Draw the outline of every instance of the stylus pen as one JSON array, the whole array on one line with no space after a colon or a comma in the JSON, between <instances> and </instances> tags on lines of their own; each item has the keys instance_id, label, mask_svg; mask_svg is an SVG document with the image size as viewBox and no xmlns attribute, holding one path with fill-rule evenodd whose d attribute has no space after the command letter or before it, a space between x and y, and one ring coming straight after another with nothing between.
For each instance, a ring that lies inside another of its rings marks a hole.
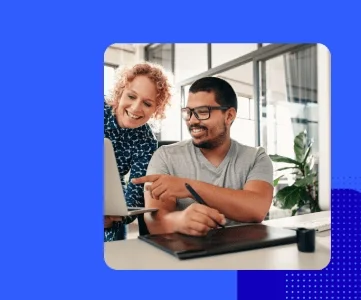
<instances>
[{"instance_id":1,"label":"stylus pen","mask_svg":"<svg viewBox=\"0 0 361 300\"><path fill-rule=\"evenodd\" d=\"M205 202L195 190L187 183L185 183L185 185L188 190L192 195L195 199L197 201L201 204L208 206ZM223 227L221 228L225 228L225 226L221 224L220 224L216 221L214 220L218 226Z\"/></svg>"}]
</instances>

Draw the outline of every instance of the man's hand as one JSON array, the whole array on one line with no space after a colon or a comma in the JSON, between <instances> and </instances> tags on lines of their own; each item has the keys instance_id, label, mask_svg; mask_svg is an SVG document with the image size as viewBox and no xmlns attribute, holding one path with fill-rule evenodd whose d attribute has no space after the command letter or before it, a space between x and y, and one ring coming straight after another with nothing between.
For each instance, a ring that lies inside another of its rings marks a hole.
<instances>
[{"instance_id":1,"label":"man's hand","mask_svg":"<svg viewBox=\"0 0 361 300\"><path fill-rule=\"evenodd\" d=\"M104 216L104 228L110 228L113 224L113 222L118 221L122 221L122 217L116 217L108 216Z\"/></svg>"},{"instance_id":2,"label":"man's hand","mask_svg":"<svg viewBox=\"0 0 361 300\"><path fill-rule=\"evenodd\" d=\"M146 190L150 192L153 199L162 200L160 201L171 200L175 201L177 197L178 198L183 198L190 197L189 193L184 184L188 181L184 178L180 178L175 176L167 175L161 175L155 174L157 175L149 175L134 179L131 181L135 184L150 183L152 184L146 185Z\"/></svg>"},{"instance_id":3,"label":"man's hand","mask_svg":"<svg viewBox=\"0 0 361 300\"><path fill-rule=\"evenodd\" d=\"M175 231L185 234L195 236L203 236L207 234L211 229L218 227L217 223L224 225L226 222L225 216L221 214L216 210L207 206L196 203L189 205L184 211L178 213L175 222Z\"/></svg>"}]
</instances>

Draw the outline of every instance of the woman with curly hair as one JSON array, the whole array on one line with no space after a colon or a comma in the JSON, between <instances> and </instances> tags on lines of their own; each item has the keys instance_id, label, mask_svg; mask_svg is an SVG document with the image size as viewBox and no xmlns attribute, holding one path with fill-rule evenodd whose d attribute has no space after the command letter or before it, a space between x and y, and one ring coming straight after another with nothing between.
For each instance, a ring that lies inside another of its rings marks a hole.
<instances>
[{"instance_id":1,"label":"woman with curly hair","mask_svg":"<svg viewBox=\"0 0 361 300\"><path fill-rule=\"evenodd\" d=\"M154 152L157 148L157 141L148 122L151 118L157 120L164 118L165 107L169 104L171 96L171 84L163 69L157 65L146 62L137 64L131 67L118 70L114 88L104 103L104 137L111 140L114 148L119 174L121 178L126 200L128 207L144 207L143 187L132 183L130 179L145 176L148 164ZM126 238L126 229L125 225L134 221L135 217L116 218L104 216L104 241L108 241L121 240ZM129 183L125 183L124 176L130 172Z\"/></svg>"}]
</instances>

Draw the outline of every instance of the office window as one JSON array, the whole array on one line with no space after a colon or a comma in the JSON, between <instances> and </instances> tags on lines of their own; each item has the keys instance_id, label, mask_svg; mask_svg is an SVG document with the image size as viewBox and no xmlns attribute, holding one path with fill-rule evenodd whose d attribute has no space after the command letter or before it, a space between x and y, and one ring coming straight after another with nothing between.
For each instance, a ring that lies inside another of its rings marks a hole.
<instances>
[{"instance_id":1,"label":"office window","mask_svg":"<svg viewBox=\"0 0 361 300\"><path fill-rule=\"evenodd\" d=\"M173 72L173 60L174 60L172 48L172 44L160 44L153 47L149 47L145 50L147 51L146 56L146 60L156 63L160 65L166 70L169 72Z\"/></svg>"},{"instance_id":2,"label":"office window","mask_svg":"<svg viewBox=\"0 0 361 300\"><path fill-rule=\"evenodd\" d=\"M167 118L156 124L159 130L155 133L158 140L171 140L173 141L180 140L180 114L179 110L180 104L180 97L173 95L171 102L171 106L167 108L166 113L166 117ZM157 45L146 47L145 51L145 59L150 62L156 63L162 66L168 74L170 80L174 85L174 45L170 44L157 44Z\"/></svg>"},{"instance_id":3,"label":"office window","mask_svg":"<svg viewBox=\"0 0 361 300\"><path fill-rule=\"evenodd\" d=\"M294 154L293 141L295 136L305 129L308 131L309 138L314 140L313 150L313 154L317 155L318 151L318 109L317 86L317 68L316 45L308 48L299 50L276 57L261 63L262 86L261 91L262 106L261 111L262 115L261 120L261 145L264 146L269 154L277 154L289 157L294 158ZM283 166L283 164L275 163L275 169Z\"/></svg>"},{"instance_id":4,"label":"office window","mask_svg":"<svg viewBox=\"0 0 361 300\"><path fill-rule=\"evenodd\" d=\"M190 78L208 70L208 51L207 44L175 44L175 77L176 83L186 79Z\"/></svg>"},{"instance_id":5,"label":"office window","mask_svg":"<svg viewBox=\"0 0 361 300\"><path fill-rule=\"evenodd\" d=\"M227 63L227 62L245 55L254 51L258 49L258 45L257 43L247 44L246 43L242 44L239 43L235 44L223 44L213 43L212 45L211 43L212 63L212 68L213 68L222 64Z\"/></svg>"},{"instance_id":6,"label":"office window","mask_svg":"<svg viewBox=\"0 0 361 300\"><path fill-rule=\"evenodd\" d=\"M253 95L253 67L252 63L248 63L216 75L216 76L225 80L232 86L236 93L238 98L238 107L237 116L231 127L231 138L232 138L243 144L251 146L255 146L254 100Z\"/></svg>"}]
</instances>

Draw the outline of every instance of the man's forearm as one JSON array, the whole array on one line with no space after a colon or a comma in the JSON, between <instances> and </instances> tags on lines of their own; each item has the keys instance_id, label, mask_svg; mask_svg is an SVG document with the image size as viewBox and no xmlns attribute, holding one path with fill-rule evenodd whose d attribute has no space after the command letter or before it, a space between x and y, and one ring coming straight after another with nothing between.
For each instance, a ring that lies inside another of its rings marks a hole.
<instances>
[{"instance_id":1,"label":"man's forearm","mask_svg":"<svg viewBox=\"0 0 361 300\"><path fill-rule=\"evenodd\" d=\"M161 209L156 212L151 213L149 214L145 214L144 219L147 226L148 230L151 234L158 234L171 233L176 232L176 222L177 218L180 213L179 211L170 212L162 209Z\"/></svg>"},{"instance_id":2,"label":"man's forearm","mask_svg":"<svg viewBox=\"0 0 361 300\"><path fill-rule=\"evenodd\" d=\"M263 194L252 191L244 190L235 190L216 186L199 181L192 181L188 182L197 192L209 206L216 209L230 219L241 222L261 222L266 215L270 207L272 199L272 194L267 195L267 197Z\"/></svg>"}]
</instances>

